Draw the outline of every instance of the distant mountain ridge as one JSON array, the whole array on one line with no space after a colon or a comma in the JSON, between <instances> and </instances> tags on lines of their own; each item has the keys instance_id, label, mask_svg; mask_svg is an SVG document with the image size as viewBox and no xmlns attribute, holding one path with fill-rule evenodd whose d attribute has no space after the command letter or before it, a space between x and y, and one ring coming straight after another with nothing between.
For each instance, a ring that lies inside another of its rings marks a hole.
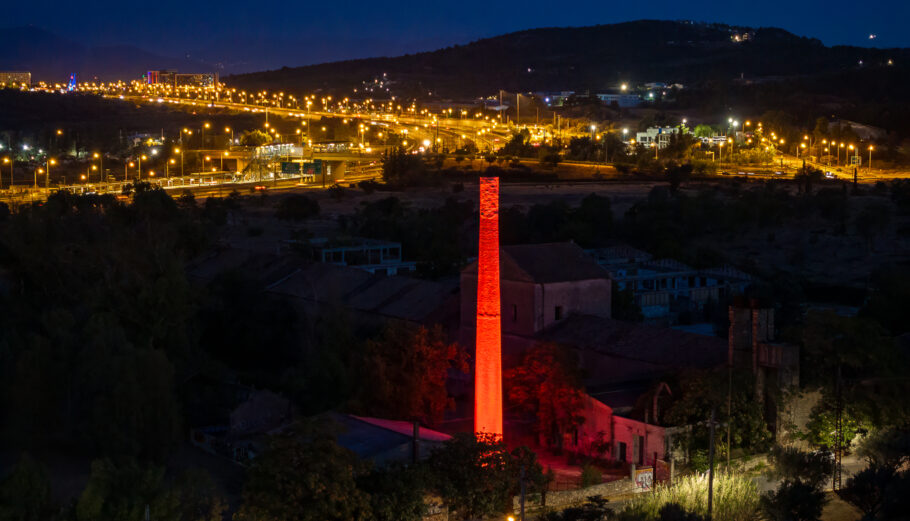
<instances>
[{"instance_id":1,"label":"distant mountain ridge","mask_svg":"<svg viewBox=\"0 0 910 521\"><path fill-rule=\"evenodd\" d=\"M33 81L65 82L71 73L76 73L81 81L90 81L96 78L103 81L120 79L125 80L139 77L148 70L174 68L189 71L209 72L213 70L211 66L198 61L181 58L160 56L131 45L105 46L88 46L66 39L40 28L29 26L0 30L0 70L22 70L31 72Z\"/></svg>"},{"instance_id":2,"label":"distant mountain ridge","mask_svg":"<svg viewBox=\"0 0 910 521\"><path fill-rule=\"evenodd\" d=\"M672 81L687 84L720 79L727 81L736 78L750 79L777 76L815 75L884 64L889 60L903 67L910 61L910 49L878 49L841 46L826 47L819 40L798 36L779 28L751 28L717 24L670 21L642 20L615 24L584 27L530 29L433 51L390 58L360 59L231 76L226 80L233 85L245 88L281 88L302 91L354 89L364 80L386 74L403 90L432 92L447 97L475 96L494 93L497 89L547 91L568 89L596 91L615 87L624 82ZM748 33L748 41L734 41L733 35Z\"/></svg>"}]
</instances>

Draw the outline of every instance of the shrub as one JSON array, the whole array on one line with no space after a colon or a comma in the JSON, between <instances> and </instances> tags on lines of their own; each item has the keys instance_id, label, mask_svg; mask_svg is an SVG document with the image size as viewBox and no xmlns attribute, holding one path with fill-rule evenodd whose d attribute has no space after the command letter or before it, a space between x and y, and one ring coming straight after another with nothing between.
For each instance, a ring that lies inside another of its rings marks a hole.
<instances>
[{"instance_id":1,"label":"shrub","mask_svg":"<svg viewBox=\"0 0 910 521\"><path fill-rule=\"evenodd\" d=\"M318 202L305 195L299 194L292 194L282 199L276 206L276 217L283 220L300 221L306 220L319 214L320 210Z\"/></svg>"},{"instance_id":2,"label":"shrub","mask_svg":"<svg viewBox=\"0 0 910 521\"><path fill-rule=\"evenodd\" d=\"M585 488L602 483L603 479L601 471L596 467L589 463L587 463L582 467L581 478L581 487Z\"/></svg>"},{"instance_id":3,"label":"shrub","mask_svg":"<svg viewBox=\"0 0 910 521\"><path fill-rule=\"evenodd\" d=\"M766 493L762 496L760 501L762 510L770 521L816 521L820 518L826 499L825 494L812 485L796 480L785 480L777 490Z\"/></svg>"},{"instance_id":4,"label":"shrub","mask_svg":"<svg viewBox=\"0 0 910 521\"><path fill-rule=\"evenodd\" d=\"M681 477L674 486L658 485L651 494L640 494L630 500L622 514L621 519L652 520L661 520L661 511L666 505L675 504L685 511L704 516L707 512L707 501L708 479L706 473ZM755 519L759 506L759 497L755 484L746 477L731 473L714 476L713 519L717 521L751 521Z\"/></svg>"},{"instance_id":5,"label":"shrub","mask_svg":"<svg viewBox=\"0 0 910 521\"><path fill-rule=\"evenodd\" d=\"M358 183L358 187L363 190L367 194L371 194L375 192L379 188L380 184L375 181L371 179L369 180L365 180Z\"/></svg>"}]
</instances>

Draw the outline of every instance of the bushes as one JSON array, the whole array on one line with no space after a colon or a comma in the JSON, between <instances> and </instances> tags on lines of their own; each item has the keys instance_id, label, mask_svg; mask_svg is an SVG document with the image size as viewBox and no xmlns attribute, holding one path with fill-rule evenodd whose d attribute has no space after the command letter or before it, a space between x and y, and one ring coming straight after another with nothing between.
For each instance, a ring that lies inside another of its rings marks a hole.
<instances>
[{"instance_id":1,"label":"bushes","mask_svg":"<svg viewBox=\"0 0 910 521\"><path fill-rule=\"evenodd\" d=\"M581 487L585 488L602 483L603 479L601 471L597 467L587 462L582 468L581 477Z\"/></svg>"},{"instance_id":2,"label":"bushes","mask_svg":"<svg viewBox=\"0 0 910 521\"><path fill-rule=\"evenodd\" d=\"M276 206L276 217L281 220L302 221L318 215L320 211L320 207L318 202L305 195L297 194L292 194L282 199Z\"/></svg>"},{"instance_id":3,"label":"bushes","mask_svg":"<svg viewBox=\"0 0 910 521\"><path fill-rule=\"evenodd\" d=\"M797 480L785 480L776 491L768 492L762 496L760 502L762 510L770 521L817 521L820 517L826 500L825 493L810 484Z\"/></svg>"},{"instance_id":4,"label":"bushes","mask_svg":"<svg viewBox=\"0 0 910 521\"><path fill-rule=\"evenodd\" d=\"M811 453L802 451L796 448L775 446L770 452L769 459L773 467L771 474L773 478L786 480L799 479L812 486L819 487L826 481L833 471L833 462L829 453L817 451Z\"/></svg>"},{"instance_id":5,"label":"bushes","mask_svg":"<svg viewBox=\"0 0 910 521\"><path fill-rule=\"evenodd\" d=\"M692 475L678 479L674 486L658 485L651 494L641 494L630 500L626 508L620 515L620 519L637 520L662 520L662 511L667 505L675 504L684 511L702 515L707 514L707 501L708 479L706 475ZM755 519L759 504L759 498L755 484L747 477L734 474L722 474L715 476L713 502L713 520L718 521L751 521Z\"/></svg>"}]
</instances>

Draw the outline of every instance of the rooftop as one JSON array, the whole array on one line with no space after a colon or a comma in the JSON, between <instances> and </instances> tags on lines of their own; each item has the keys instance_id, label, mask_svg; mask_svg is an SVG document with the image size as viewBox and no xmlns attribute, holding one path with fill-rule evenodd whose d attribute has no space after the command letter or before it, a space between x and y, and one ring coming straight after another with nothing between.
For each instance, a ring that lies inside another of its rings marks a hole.
<instances>
[{"instance_id":1,"label":"rooftop","mask_svg":"<svg viewBox=\"0 0 910 521\"><path fill-rule=\"evenodd\" d=\"M505 280L550 283L609 278L608 272L603 268L579 246L571 242L562 242L558 243L548 243L504 246L500 248L501 279ZM476 274L477 266L476 261L464 269L463 273Z\"/></svg>"},{"instance_id":2,"label":"rooftop","mask_svg":"<svg viewBox=\"0 0 910 521\"><path fill-rule=\"evenodd\" d=\"M648 326L588 315L576 314L556 323L536 336L537 340L570 346L579 350L589 369L597 368L596 374L591 374L589 380L602 384L608 382L615 383L642 380L687 368L704 368L715 367L723 363L727 356L727 339L690 333L667 328ZM609 362L622 360L621 364Z\"/></svg>"}]
</instances>

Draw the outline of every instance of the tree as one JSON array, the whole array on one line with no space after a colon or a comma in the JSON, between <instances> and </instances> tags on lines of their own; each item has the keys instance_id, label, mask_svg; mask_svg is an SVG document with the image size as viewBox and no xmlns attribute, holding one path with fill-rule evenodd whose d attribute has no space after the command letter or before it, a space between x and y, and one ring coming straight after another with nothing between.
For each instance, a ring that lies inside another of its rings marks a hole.
<instances>
[{"instance_id":1,"label":"tree","mask_svg":"<svg viewBox=\"0 0 910 521\"><path fill-rule=\"evenodd\" d=\"M433 452L427 462L432 484L452 513L460 519L480 519L504 512L511 507L512 497L519 487L522 471L531 491L540 490L546 486L546 480L533 452L521 446L511 453L496 435L460 433Z\"/></svg>"},{"instance_id":2,"label":"tree","mask_svg":"<svg viewBox=\"0 0 910 521\"><path fill-rule=\"evenodd\" d=\"M824 492L809 484L804 483L798 480L786 480L779 486L777 490L766 493L760 499L761 508L770 521L819 521L826 499Z\"/></svg>"},{"instance_id":3,"label":"tree","mask_svg":"<svg viewBox=\"0 0 910 521\"><path fill-rule=\"evenodd\" d=\"M695 137L704 138L708 138L712 137L716 134L716 130L712 126L704 124L700 124L695 127L694 132Z\"/></svg>"},{"instance_id":4,"label":"tree","mask_svg":"<svg viewBox=\"0 0 910 521\"><path fill-rule=\"evenodd\" d=\"M671 194L676 194L680 185L688 180L691 176L693 168L691 164L684 164L682 165L673 165L667 169L667 175L670 185L670 190Z\"/></svg>"},{"instance_id":5,"label":"tree","mask_svg":"<svg viewBox=\"0 0 910 521\"><path fill-rule=\"evenodd\" d=\"M910 462L910 431L906 428L890 428L878 430L864 437L857 450L857 454L867 461L870 466L883 466L898 469Z\"/></svg>"},{"instance_id":6,"label":"tree","mask_svg":"<svg viewBox=\"0 0 910 521\"><path fill-rule=\"evenodd\" d=\"M581 385L580 372L577 360L570 351L558 345L546 343L537 345L525 352L520 363L505 373L506 394L509 402L519 410L532 414L536 417L536 430L552 445L560 446L563 434L571 431L584 423L585 419L581 413L584 403L584 393Z\"/></svg>"},{"instance_id":7,"label":"tree","mask_svg":"<svg viewBox=\"0 0 910 521\"><path fill-rule=\"evenodd\" d=\"M74 512L76 521L94 521L100 519L115 521L132 521L144 518L144 512L147 507L151 518L179 521L215 521L220 520L226 508L226 500L216 489L210 476L202 470L189 470L179 476L174 485L169 487L165 479L165 468L160 466L144 466L129 460L116 464L109 460L97 460L92 462L90 475L85 488L76 502Z\"/></svg>"},{"instance_id":8,"label":"tree","mask_svg":"<svg viewBox=\"0 0 910 521\"><path fill-rule=\"evenodd\" d=\"M415 327L396 322L387 325L379 337L367 342L364 359L363 385L358 400L361 409L375 415L434 424L441 420L444 412L454 406L454 400L447 394L446 381L450 371L466 372L467 368L466 353L458 344L448 342L441 327L428 328L423 326Z\"/></svg>"},{"instance_id":9,"label":"tree","mask_svg":"<svg viewBox=\"0 0 910 521\"><path fill-rule=\"evenodd\" d=\"M889 466L872 465L847 480L847 488L841 492L843 498L865 513L863 520L889 520L906 519L907 513L910 508L910 471L905 470L901 471Z\"/></svg>"},{"instance_id":10,"label":"tree","mask_svg":"<svg viewBox=\"0 0 910 521\"><path fill-rule=\"evenodd\" d=\"M705 371L692 371L682 374L673 390L674 401L663 418L664 423L670 425L695 425L692 437L689 441L690 446L705 447L708 442L708 428L700 424L710 417L712 408L716 408L718 421L730 421L733 447L742 447L754 450L765 450L771 439L761 404L755 399L754 381L748 371L735 371L733 376L732 403L732 419L725 418L726 408L719 405L727 403L728 375L726 369ZM718 451L726 451L725 439L719 436L715 438Z\"/></svg>"},{"instance_id":11,"label":"tree","mask_svg":"<svg viewBox=\"0 0 910 521\"><path fill-rule=\"evenodd\" d=\"M315 432L298 426L270 439L266 450L254 460L243 488L243 502L235 517L239 521L264 521L278 519L285 521L369 521L372 516L369 495L357 487L357 479L366 473L367 467L352 452L340 446L326 433Z\"/></svg>"},{"instance_id":12,"label":"tree","mask_svg":"<svg viewBox=\"0 0 910 521\"><path fill-rule=\"evenodd\" d=\"M829 125L828 118L824 117L817 118L815 126L813 130L813 136L815 141L819 141L828 136L829 129Z\"/></svg>"},{"instance_id":13,"label":"tree","mask_svg":"<svg viewBox=\"0 0 910 521\"><path fill-rule=\"evenodd\" d=\"M187 521L221 521L228 508L227 500L220 492L210 474L202 469L188 469L179 475L169 493L170 498L174 505L176 517L171 518Z\"/></svg>"},{"instance_id":14,"label":"tree","mask_svg":"<svg viewBox=\"0 0 910 521\"><path fill-rule=\"evenodd\" d=\"M910 410L906 403L906 380L902 379L906 365L891 339L880 325L868 319L843 317L829 311L809 311L802 329L801 372L801 383L807 387L820 389L824 398L819 411L832 413L836 404L839 372L840 376L840 394L847 416L860 423L867 423L875 426L900 425L910 417Z\"/></svg>"},{"instance_id":15,"label":"tree","mask_svg":"<svg viewBox=\"0 0 910 521\"><path fill-rule=\"evenodd\" d=\"M386 153L383 159L382 166L382 174L383 180L387 183L404 185L419 184L425 181L427 176L426 165L419 155L408 153L402 146L391 150Z\"/></svg>"},{"instance_id":16,"label":"tree","mask_svg":"<svg viewBox=\"0 0 910 521\"><path fill-rule=\"evenodd\" d=\"M303 221L316 216L320 211L320 207L318 202L303 194L291 194L281 199L276 207L276 217L282 220L299 221Z\"/></svg>"},{"instance_id":17,"label":"tree","mask_svg":"<svg viewBox=\"0 0 910 521\"><path fill-rule=\"evenodd\" d=\"M609 501L601 496L592 496L587 498L584 504L579 507L572 507L559 511L554 511L546 512L539 517L540 521L605 521L613 519L624 519L621 515L614 515L612 510L608 505Z\"/></svg>"},{"instance_id":18,"label":"tree","mask_svg":"<svg viewBox=\"0 0 910 521\"><path fill-rule=\"evenodd\" d=\"M271 136L267 133L260 130L254 130L252 131L245 131L240 139L240 144L244 146L257 147L270 143L272 140Z\"/></svg>"},{"instance_id":19,"label":"tree","mask_svg":"<svg viewBox=\"0 0 910 521\"><path fill-rule=\"evenodd\" d=\"M807 165L794 175L794 179L800 187L804 187L802 192L807 196L811 194L812 190L812 185L819 183L824 179L824 175L822 171L811 167Z\"/></svg>"},{"instance_id":20,"label":"tree","mask_svg":"<svg viewBox=\"0 0 910 521\"><path fill-rule=\"evenodd\" d=\"M787 480L797 480L817 488L821 488L833 471L833 463L828 453L819 451L813 452L806 452L794 447L775 446L769 453L769 462L771 466L771 476L776 479Z\"/></svg>"},{"instance_id":21,"label":"tree","mask_svg":"<svg viewBox=\"0 0 910 521\"><path fill-rule=\"evenodd\" d=\"M540 165L551 168L555 168L561 160L561 157L558 151L541 145L538 155Z\"/></svg>"},{"instance_id":22,"label":"tree","mask_svg":"<svg viewBox=\"0 0 910 521\"><path fill-rule=\"evenodd\" d=\"M52 517L54 506L51 494L50 483L45 468L24 452L10 474L0 482L0 521L43 521Z\"/></svg>"},{"instance_id":23,"label":"tree","mask_svg":"<svg viewBox=\"0 0 910 521\"><path fill-rule=\"evenodd\" d=\"M373 521L420 521L426 512L425 496L427 489L426 471L422 466L418 465L407 466L403 465L391 465L381 469L377 469L363 477L359 480L360 488L370 495L371 508Z\"/></svg>"},{"instance_id":24,"label":"tree","mask_svg":"<svg viewBox=\"0 0 910 521\"><path fill-rule=\"evenodd\" d=\"M570 219L566 226L565 234L584 247L595 247L605 245L612 234L613 218L610 198L591 193L583 198L578 207L569 213Z\"/></svg>"},{"instance_id":25,"label":"tree","mask_svg":"<svg viewBox=\"0 0 910 521\"><path fill-rule=\"evenodd\" d=\"M630 288L620 290L616 281L611 281L611 309L612 319L634 322L639 322L643 320L643 314L640 306L635 303L634 295Z\"/></svg>"},{"instance_id":26,"label":"tree","mask_svg":"<svg viewBox=\"0 0 910 521\"><path fill-rule=\"evenodd\" d=\"M859 234L866 239L870 249L874 250L874 246L875 238L886 230L891 221L891 208L887 204L881 203L866 204L856 216L854 223Z\"/></svg>"},{"instance_id":27,"label":"tree","mask_svg":"<svg viewBox=\"0 0 910 521\"><path fill-rule=\"evenodd\" d=\"M910 268L906 267L895 266L881 270L873 274L871 293L864 306L860 311L860 317L874 320L886 328L895 336L910 331L910 321L906 320L903 307L904 302L910 301Z\"/></svg>"}]
</instances>

